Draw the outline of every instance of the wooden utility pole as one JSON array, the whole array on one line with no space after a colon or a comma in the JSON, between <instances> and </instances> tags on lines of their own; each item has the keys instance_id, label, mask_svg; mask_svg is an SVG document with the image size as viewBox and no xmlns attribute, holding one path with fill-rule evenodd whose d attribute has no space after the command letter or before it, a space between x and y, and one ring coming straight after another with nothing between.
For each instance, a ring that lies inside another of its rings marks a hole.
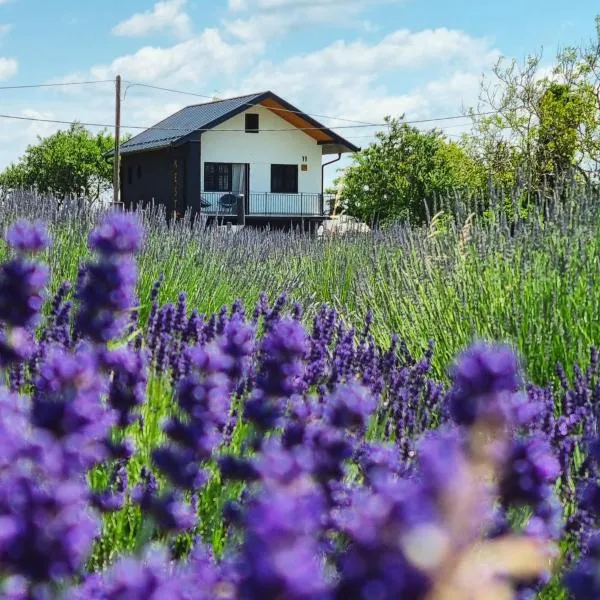
<instances>
[{"instance_id":1,"label":"wooden utility pole","mask_svg":"<svg viewBox=\"0 0 600 600\"><path fill-rule=\"evenodd\" d=\"M115 82L115 135L114 161L113 166L113 202L116 208L119 203L120 181L120 131L121 109L121 76L117 74Z\"/></svg>"}]
</instances>

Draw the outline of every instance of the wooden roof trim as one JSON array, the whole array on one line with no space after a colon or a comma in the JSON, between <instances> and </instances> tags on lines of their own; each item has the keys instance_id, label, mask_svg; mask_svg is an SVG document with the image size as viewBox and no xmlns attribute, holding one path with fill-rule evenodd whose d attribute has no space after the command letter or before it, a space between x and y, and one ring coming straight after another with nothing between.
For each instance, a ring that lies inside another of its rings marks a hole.
<instances>
[{"instance_id":1,"label":"wooden roof trim","mask_svg":"<svg viewBox=\"0 0 600 600\"><path fill-rule=\"evenodd\" d=\"M321 143L333 143L335 140L325 132L317 128L310 122L305 119L299 114L288 110L273 98L268 97L260 101L259 104L267 108L281 118L295 127L302 129L307 129L304 133Z\"/></svg>"}]
</instances>

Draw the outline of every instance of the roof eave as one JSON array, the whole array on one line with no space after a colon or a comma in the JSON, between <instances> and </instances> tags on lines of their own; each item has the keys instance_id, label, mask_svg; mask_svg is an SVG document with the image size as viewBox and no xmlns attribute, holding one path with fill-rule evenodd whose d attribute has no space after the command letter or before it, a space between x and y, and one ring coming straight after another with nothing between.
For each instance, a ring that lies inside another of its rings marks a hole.
<instances>
[{"instance_id":1,"label":"roof eave","mask_svg":"<svg viewBox=\"0 0 600 600\"><path fill-rule=\"evenodd\" d=\"M337 143L348 148L348 152L356 152L360 150L359 148L335 132L325 126L314 118L300 110L276 94L270 91L260 94L261 99L272 98L278 102L287 110L293 111L297 113L305 120L313 126L318 128L331 137ZM320 144L318 145L329 144L332 142L318 142Z\"/></svg>"},{"instance_id":2,"label":"roof eave","mask_svg":"<svg viewBox=\"0 0 600 600\"><path fill-rule=\"evenodd\" d=\"M318 142L318 145L323 148L323 155L336 154L340 154L353 153L360 152L361 148L354 145L349 142L345 141L343 143L339 142Z\"/></svg>"}]
</instances>

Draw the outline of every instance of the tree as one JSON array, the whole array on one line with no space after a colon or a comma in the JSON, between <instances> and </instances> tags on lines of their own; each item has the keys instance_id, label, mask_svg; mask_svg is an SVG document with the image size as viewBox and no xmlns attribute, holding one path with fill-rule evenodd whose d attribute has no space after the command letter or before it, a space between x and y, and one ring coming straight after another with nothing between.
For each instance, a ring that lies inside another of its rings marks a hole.
<instances>
[{"instance_id":1,"label":"tree","mask_svg":"<svg viewBox=\"0 0 600 600\"><path fill-rule=\"evenodd\" d=\"M484 184L483 172L458 143L447 141L440 130L422 131L397 119L386 117L388 131L376 133L377 141L354 155L354 164L347 168L338 183L341 187L342 209L348 214L367 222L387 223L400 219L410 219L417 222L424 222L438 199L447 197L458 189L480 189Z\"/></svg>"},{"instance_id":2,"label":"tree","mask_svg":"<svg viewBox=\"0 0 600 600\"><path fill-rule=\"evenodd\" d=\"M0 175L0 186L4 189L32 188L42 193L52 195L59 199L70 197L83 197L93 202L99 199L102 193L112 186L112 160L105 155L114 147L114 138L105 131L94 135L78 123L74 123L66 130L60 130L46 138L38 138L38 143L28 147L24 155L18 162L7 167Z\"/></svg>"},{"instance_id":3,"label":"tree","mask_svg":"<svg viewBox=\"0 0 600 600\"><path fill-rule=\"evenodd\" d=\"M471 156L482 162L491 177L498 183L524 184L524 189L536 195L540 189L555 190L561 180L574 174L588 182L597 174L600 163L600 18L596 19L596 39L581 48L568 47L558 53L553 66L549 69L543 66L541 54L529 56L521 63L500 58L494 67L491 78L483 77L480 90L479 104L468 112L473 122L473 130L467 143Z\"/></svg>"}]
</instances>

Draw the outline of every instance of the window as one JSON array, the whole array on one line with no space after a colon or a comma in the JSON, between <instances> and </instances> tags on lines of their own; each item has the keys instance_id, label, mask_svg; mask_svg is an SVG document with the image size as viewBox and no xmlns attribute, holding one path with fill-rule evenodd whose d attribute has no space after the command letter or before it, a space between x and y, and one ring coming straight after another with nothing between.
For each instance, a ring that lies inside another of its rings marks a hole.
<instances>
[{"instance_id":1,"label":"window","mask_svg":"<svg viewBox=\"0 0 600 600\"><path fill-rule=\"evenodd\" d=\"M245 116L245 131L248 133L259 133L259 114L251 114L247 113Z\"/></svg>"},{"instance_id":2,"label":"window","mask_svg":"<svg viewBox=\"0 0 600 600\"><path fill-rule=\"evenodd\" d=\"M232 188L232 165L228 163L205 163L204 174L204 191L211 192L229 192Z\"/></svg>"},{"instance_id":3,"label":"window","mask_svg":"<svg viewBox=\"0 0 600 600\"><path fill-rule=\"evenodd\" d=\"M142 168L141 164L138 164L137 167L137 178L140 179L141 179L142 173Z\"/></svg>"},{"instance_id":4,"label":"window","mask_svg":"<svg viewBox=\"0 0 600 600\"><path fill-rule=\"evenodd\" d=\"M273 164L271 167L271 193L298 193L298 165L281 165Z\"/></svg>"},{"instance_id":5,"label":"window","mask_svg":"<svg viewBox=\"0 0 600 600\"><path fill-rule=\"evenodd\" d=\"M132 174L133 170L131 166L129 166L127 172L127 176L128 184L131 185L132 183Z\"/></svg>"}]
</instances>

